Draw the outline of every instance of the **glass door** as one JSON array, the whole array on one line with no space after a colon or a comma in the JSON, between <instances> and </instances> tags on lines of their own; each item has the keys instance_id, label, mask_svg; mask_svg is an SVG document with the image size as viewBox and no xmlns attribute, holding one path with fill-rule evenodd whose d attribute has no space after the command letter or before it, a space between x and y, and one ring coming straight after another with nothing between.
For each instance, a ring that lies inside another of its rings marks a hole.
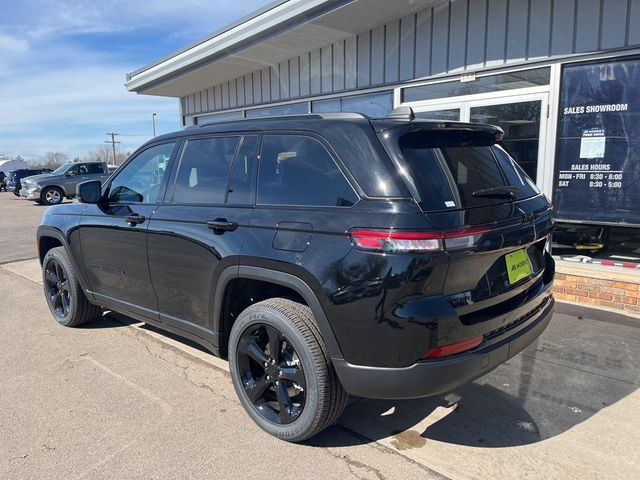
<instances>
[{"instance_id":1,"label":"glass door","mask_svg":"<svg viewBox=\"0 0 640 480\"><path fill-rule=\"evenodd\" d=\"M470 102L468 116L470 122L488 123L500 126L505 132L504 139L501 143L531 178L535 181L543 178L542 171L545 143L543 138L546 131L546 94L532 97L512 99L505 98L479 102Z\"/></svg>"},{"instance_id":2,"label":"glass door","mask_svg":"<svg viewBox=\"0 0 640 480\"><path fill-rule=\"evenodd\" d=\"M428 109L420 109L414 110L415 116L418 118L432 120L457 121L460 121L461 115L461 107L453 107L451 108L442 108L430 110Z\"/></svg>"}]
</instances>

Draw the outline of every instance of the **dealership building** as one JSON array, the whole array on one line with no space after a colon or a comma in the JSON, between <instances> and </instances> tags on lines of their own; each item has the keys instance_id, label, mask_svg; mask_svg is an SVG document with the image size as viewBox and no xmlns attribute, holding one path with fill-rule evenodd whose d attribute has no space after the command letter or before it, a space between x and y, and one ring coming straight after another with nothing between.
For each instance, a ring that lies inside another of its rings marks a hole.
<instances>
[{"instance_id":1,"label":"dealership building","mask_svg":"<svg viewBox=\"0 0 640 480\"><path fill-rule=\"evenodd\" d=\"M639 312L640 256L640 0L278 0L197 42L127 75L126 87L135 93L179 98L182 126L274 115L343 111L382 117L398 106L409 105L420 118L499 124L506 133L502 143L553 203L558 230L554 238L553 254L560 260L557 293L564 299Z\"/></svg>"}]
</instances>

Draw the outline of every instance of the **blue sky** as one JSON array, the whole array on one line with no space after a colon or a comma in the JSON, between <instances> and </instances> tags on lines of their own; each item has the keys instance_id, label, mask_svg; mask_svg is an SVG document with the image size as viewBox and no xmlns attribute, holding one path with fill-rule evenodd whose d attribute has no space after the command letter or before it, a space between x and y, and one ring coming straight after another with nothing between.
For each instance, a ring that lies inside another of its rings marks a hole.
<instances>
[{"instance_id":1,"label":"blue sky","mask_svg":"<svg viewBox=\"0 0 640 480\"><path fill-rule=\"evenodd\" d=\"M0 153L12 157L20 154L24 159L36 161L47 151L63 151L71 157L82 156L104 144L107 132L119 132L122 150L131 151L152 137L151 113L156 112L156 132L160 134L180 129L178 100L129 93L124 86L125 74L132 71L207 35L217 29L270 2L270 0L163 0L142 2L117 0L20 0L3 3L0 19Z\"/></svg>"}]
</instances>

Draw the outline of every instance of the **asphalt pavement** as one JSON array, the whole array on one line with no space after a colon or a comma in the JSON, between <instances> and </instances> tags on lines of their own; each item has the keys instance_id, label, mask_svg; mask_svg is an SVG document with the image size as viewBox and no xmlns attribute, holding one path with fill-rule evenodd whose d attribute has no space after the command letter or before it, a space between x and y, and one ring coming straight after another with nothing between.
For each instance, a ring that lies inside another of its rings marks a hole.
<instances>
[{"instance_id":1,"label":"asphalt pavement","mask_svg":"<svg viewBox=\"0 0 640 480\"><path fill-rule=\"evenodd\" d=\"M110 312L84 328L70 329L56 325L43 299L38 260L10 261L30 256L23 243L33 246L35 228L44 209L0 193L0 199L0 228L4 229L8 218L22 223L20 235L0 236L0 339L0 479L124 479L243 478L402 479L420 478L481 479L512 478L579 479L640 478L637 446L640 442L640 319L558 303L552 323L537 342L496 370L446 397L405 401L355 400L335 425L304 445L288 444L266 435L248 419L235 396L225 363L190 343Z\"/></svg>"}]
</instances>

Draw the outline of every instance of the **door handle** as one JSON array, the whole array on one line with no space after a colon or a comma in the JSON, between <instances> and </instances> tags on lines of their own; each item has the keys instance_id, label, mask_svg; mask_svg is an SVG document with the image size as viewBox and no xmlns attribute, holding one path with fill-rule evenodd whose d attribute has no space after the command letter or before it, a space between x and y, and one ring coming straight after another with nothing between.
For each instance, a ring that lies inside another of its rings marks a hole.
<instances>
[{"instance_id":1,"label":"door handle","mask_svg":"<svg viewBox=\"0 0 640 480\"><path fill-rule=\"evenodd\" d=\"M238 227L238 223L234 222L229 222L227 219L221 218L214 219L216 220L206 222L208 227L213 230L217 234L222 234L226 231L235 231Z\"/></svg>"},{"instance_id":2,"label":"door handle","mask_svg":"<svg viewBox=\"0 0 640 480\"><path fill-rule=\"evenodd\" d=\"M131 226L142 224L146 219L144 216L141 216L135 212L124 217L125 221Z\"/></svg>"}]
</instances>

